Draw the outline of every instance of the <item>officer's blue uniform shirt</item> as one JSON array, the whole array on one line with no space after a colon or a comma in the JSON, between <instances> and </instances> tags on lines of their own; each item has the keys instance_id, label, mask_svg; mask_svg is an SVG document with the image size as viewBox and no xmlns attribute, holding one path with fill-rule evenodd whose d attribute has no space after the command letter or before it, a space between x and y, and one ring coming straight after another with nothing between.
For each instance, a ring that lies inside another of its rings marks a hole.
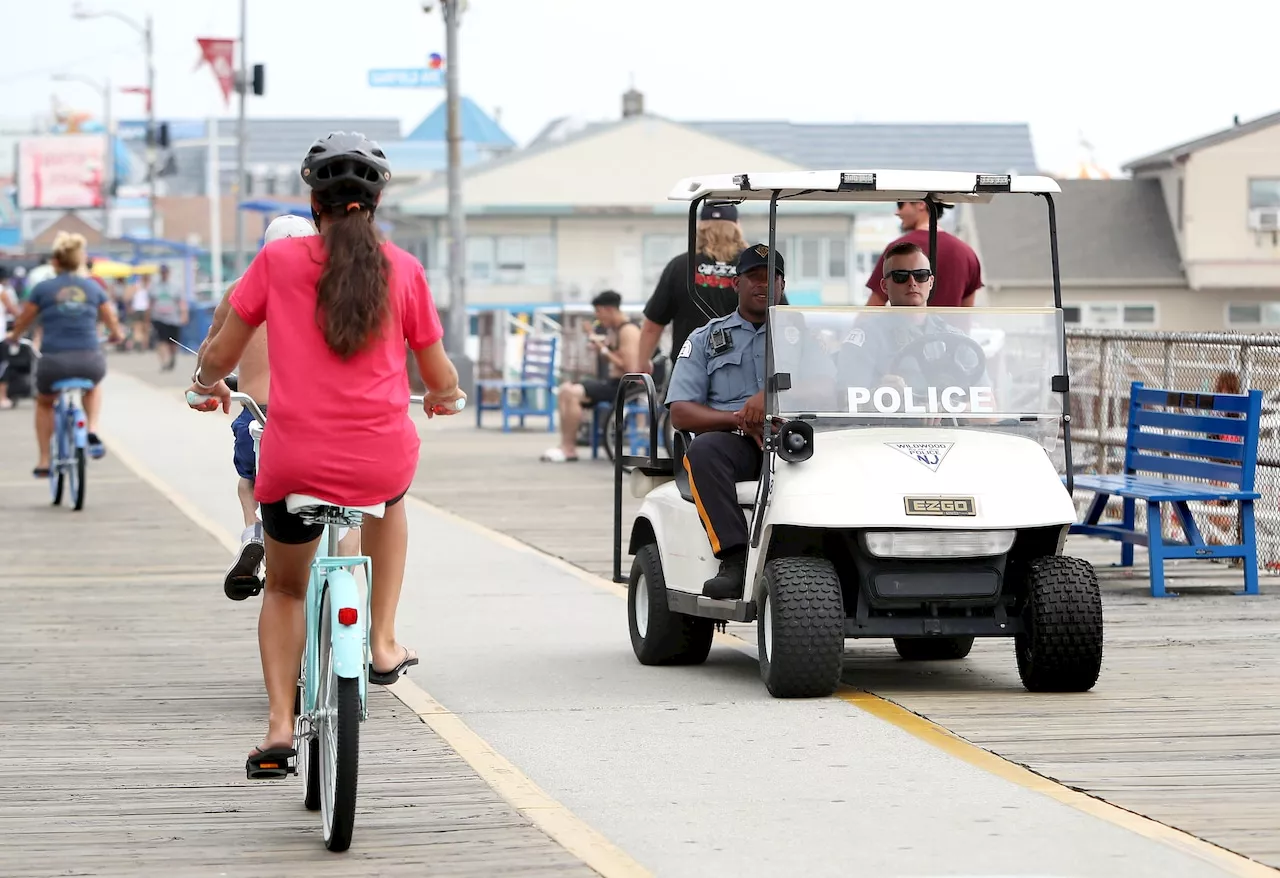
<instances>
[{"instance_id":1,"label":"officer's blue uniform shirt","mask_svg":"<svg viewBox=\"0 0 1280 878\"><path fill-rule=\"evenodd\" d=\"M764 324L757 328L735 311L732 315L710 321L690 335L677 357L666 401L667 406L680 401L699 403L720 411L739 411L747 400L763 389L766 363L766 332ZM797 370L812 383L815 379L827 389L824 383L834 377L834 364L817 339L802 329L803 317L798 322L782 308L776 317L773 329L779 336L775 341L775 372L788 373Z\"/></svg>"},{"instance_id":2,"label":"officer's blue uniform shirt","mask_svg":"<svg viewBox=\"0 0 1280 878\"><path fill-rule=\"evenodd\" d=\"M755 327L736 310L731 315L712 320L692 333L678 353L666 399L666 406L682 401L696 402L720 411L737 411L764 386L766 335L765 324Z\"/></svg>"}]
</instances>

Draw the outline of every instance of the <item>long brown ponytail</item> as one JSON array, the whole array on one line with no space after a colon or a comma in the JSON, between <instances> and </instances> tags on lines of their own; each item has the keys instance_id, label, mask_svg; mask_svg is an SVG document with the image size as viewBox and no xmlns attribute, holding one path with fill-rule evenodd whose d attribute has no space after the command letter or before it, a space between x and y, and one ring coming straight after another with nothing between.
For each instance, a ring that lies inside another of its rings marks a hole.
<instances>
[{"instance_id":1,"label":"long brown ponytail","mask_svg":"<svg viewBox=\"0 0 1280 878\"><path fill-rule=\"evenodd\" d=\"M381 237L375 225L373 212L356 204L349 204L344 214L342 207L326 216L322 236L328 257L319 280L315 318L331 351L341 359L347 360L366 348L377 338L391 310L389 284L390 263L381 249Z\"/></svg>"}]
</instances>

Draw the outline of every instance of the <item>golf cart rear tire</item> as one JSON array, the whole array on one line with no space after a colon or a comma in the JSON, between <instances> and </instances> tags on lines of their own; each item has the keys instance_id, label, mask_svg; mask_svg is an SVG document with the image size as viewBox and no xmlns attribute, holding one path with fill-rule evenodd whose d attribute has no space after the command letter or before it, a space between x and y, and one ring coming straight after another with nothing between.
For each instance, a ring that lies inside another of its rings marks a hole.
<instances>
[{"instance_id":1,"label":"golf cart rear tire","mask_svg":"<svg viewBox=\"0 0 1280 878\"><path fill-rule=\"evenodd\" d=\"M825 697L833 693L839 684L844 652L844 613L840 581L833 564L826 559L811 557L788 557L771 560L765 567L765 592L757 622L761 676L771 694L779 698ZM772 625L772 648L767 648L767 625Z\"/></svg>"},{"instance_id":2,"label":"golf cart rear tire","mask_svg":"<svg viewBox=\"0 0 1280 878\"><path fill-rule=\"evenodd\" d=\"M894 645L900 657L908 661L930 661L963 659L970 653L974 640L973 636L957 636L953 637L894 638Z\"/></svg>"},{"instance_id":3,"label":"golf cart rear tire","mask_svg":"<svg viewBox=\"0 0 1280 878\"><path fill-rule=\"evenodd\" d=\"M1084 692L1094 687L1100 673L1103 648L1103 617L1100 587L1093 566L1082 559L1062 556L1047 556L1035 560L1029 565L1027 605L1024 611L1025 631L1014 636L1018 669L1024 688L1034 692Z\"/></svg>"},{"instance_id":4,"label":"golf cart rear tire","mask_svg":"<svg viewBox=\"0 0 1280 878\"><path fill-rule=\"evenodd\" d=\"M657 545L649 544L638 549L630 573L628 591L628 621L633 650L640 663L646 665L693 665L703 663L708 656L714 635L714 620L674 612L668 608L666 584ZM646 591L648 611L647 627L644 635L640 635L635 604L641 587Z\"/></svg>"}]
</instances>

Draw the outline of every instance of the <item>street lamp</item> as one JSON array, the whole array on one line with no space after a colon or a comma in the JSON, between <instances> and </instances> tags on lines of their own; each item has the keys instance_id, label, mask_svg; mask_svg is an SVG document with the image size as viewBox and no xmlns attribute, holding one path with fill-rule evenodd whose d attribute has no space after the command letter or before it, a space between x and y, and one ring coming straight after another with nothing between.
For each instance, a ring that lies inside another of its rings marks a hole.
<instances>
[{"instance_id":1,"label":"street lamp","mask_svg":"<svg viewBox=\"0 0 1280 878\"><path fill-rule=\"evenodd\" d=\"M115 175L114 147L112 134L113 124L111 98L111 83L109 78L103 84L92 78L76 74L55 74L52 80L63 82L79 82L90 86L102 96L104 104L104 127L106 144L102 179L103 219L102 235L105 241L111 238L111 208L112 192Z\"/></svg>"},{"instance_id":2,"label":"street lamp","mask_svg":"<svg viewBox=\"0 0 1280 878\"><path fill-rule=\"evenodd\" d=\"M153 27L151 15L148 14L143 25L139 25L135 20L119 12L112 10L89 11L77 0L73 6L73 18L84 19L103 17L114 18L125 23L139 33L144 38L147 70L146 96L147 104L147 152L148 172L150 183L150 207L149 222L151 239L158 237L157 218L157 165L156 131L154 109L154 56Z\"/></svg>"}]
</instances>

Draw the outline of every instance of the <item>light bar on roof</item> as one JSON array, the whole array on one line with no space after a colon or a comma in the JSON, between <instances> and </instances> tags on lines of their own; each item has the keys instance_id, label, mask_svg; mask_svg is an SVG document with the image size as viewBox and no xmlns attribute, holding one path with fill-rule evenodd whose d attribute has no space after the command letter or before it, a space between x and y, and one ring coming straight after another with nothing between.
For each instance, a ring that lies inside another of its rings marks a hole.
<instances>
[{"instance_id":1,"label":"light bar on roof","mask_svg":"<svg viewBox=\"0 0 1280 878\"><path fill-rule=\"evenodd\" d=\"M975 191L979 192L984 191L1010 191L1011 185L1011 175L1006 174L1002 175L984 174L978 174L976 180Z\"/></svg>"},{"instance_id":2,"label":"light bar on roof","mask_svg":"<svg viewBox=\"0 0 1280 878\"><path fill-rule=\"evenodd\" d=\"M874 190L876 186L876 175L872 172L842 172L840 176L840 189L845 191Z\"/></svg>"}]
</instances>

